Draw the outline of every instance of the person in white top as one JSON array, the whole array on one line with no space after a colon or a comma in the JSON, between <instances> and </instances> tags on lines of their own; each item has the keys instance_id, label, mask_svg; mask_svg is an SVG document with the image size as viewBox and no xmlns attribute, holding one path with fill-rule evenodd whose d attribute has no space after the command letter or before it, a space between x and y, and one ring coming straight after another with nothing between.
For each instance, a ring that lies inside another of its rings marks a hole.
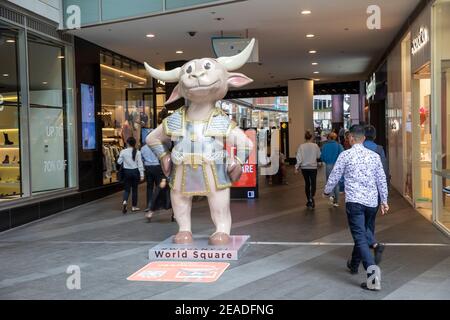
<instances>
[{"instance_id":1,"label":"person in white top","mask_svg":"<svg viewBox=\"0 0 450 320\"><path fill-rule=\"evenodd\" d=\"M132 193L132 212L136 212L141 210L137 207L138 201L138 187L139 181L144 181L144 168L141 153L136 148L136 139L132 137L127 139L127 146L129 147L121 151L117 163L122 166L122 179L125 185L124 190L122 208L123 215L127 213L127 205L130 193Z\"/></svg>"},{"instance_id":2,"label":"person in white top","mask_svg":"<svg viewBox=\"0 0 450 320\"><path fill-rule=\"evenodd\" d=\"M314 198L316 191L316 182L317 176L318 160L321 156L321 151L317 144L313 142L314 136L308 130L305 134L305 138L306 142L299 147L296 156L297 162L295 166L295 173L298 174L300 168L305 180L305 191L307 199L307 207L313 209L315 208L315 203Z\"/></svg>"}]
</instances>

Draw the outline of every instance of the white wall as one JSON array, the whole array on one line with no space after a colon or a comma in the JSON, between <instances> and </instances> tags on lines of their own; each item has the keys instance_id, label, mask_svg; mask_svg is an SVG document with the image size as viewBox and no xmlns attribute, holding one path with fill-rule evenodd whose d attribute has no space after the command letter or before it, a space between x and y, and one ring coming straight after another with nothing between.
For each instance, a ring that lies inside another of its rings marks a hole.
<instances>
[{"instance_id":1,"label":"white wall","mask_svg":"<svg viewBox=\"0 0 450 320\"><path fill-rule=\"evenodd\" d=\"M61 20L60 10L62 10L62 0L6 0L23 8L42 16L59 24Z\"/></svg>"}]
</instances>

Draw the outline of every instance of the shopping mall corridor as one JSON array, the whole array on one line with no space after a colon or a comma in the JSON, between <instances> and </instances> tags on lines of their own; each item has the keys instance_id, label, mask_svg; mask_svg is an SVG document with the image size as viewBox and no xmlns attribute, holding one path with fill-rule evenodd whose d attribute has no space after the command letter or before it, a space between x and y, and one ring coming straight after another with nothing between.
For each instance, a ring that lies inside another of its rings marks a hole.
<instances>
[{"instance_id":1,"label":"shopping mall corridor","mask_svg":"<svg viewBox=\"0 0 450 320\"><path fill-rule=\"evenodd\" d=\"M327 200L319 196L325 181L321 172L316 211L308 211L305 206L302 176L289 175L289 185L267 186L262 179L259 201L232 201L233 234L250 235L252 242L242 258L237 262L232 262L230 267L217 282L210 284L188 284L127 281L127 277L148 263L147 250L157 243L166 239L177 231L177 224L170 221L170 212L162 212L148 224L141 213L121 215L119 193L11 231L0 234L0 299L243 299L450 299L450 240L418 213L396 192L391 192L391 215L378 219L377 240L388 243L381 266L383 290L377 293L364 291L358 287L364 278L362 268L359 275L349 275L344 264L351 251L351 239L341 198L341 208L331 208ZM212 226L206 200L194 203L193 222L195 234L211 234ZM78 265L81 269L81 290L68 290L66 286L68 265Z\"/></svg>"}]
</instances>

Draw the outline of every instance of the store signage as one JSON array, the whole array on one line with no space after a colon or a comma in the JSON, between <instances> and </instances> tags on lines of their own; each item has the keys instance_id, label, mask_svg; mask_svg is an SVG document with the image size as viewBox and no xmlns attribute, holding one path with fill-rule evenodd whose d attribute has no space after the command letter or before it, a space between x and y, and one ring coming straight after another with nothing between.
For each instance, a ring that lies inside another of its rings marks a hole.
<instances>
[{"instance_id":1,"label":"store signage","mask_svg":"<svg viewBox=\"0 0 450 320\"><path fill-rule=\"evenodd\" d=\"M237 182L233 183L233 187L244 188L255 188L257 183L257 172L256 151L256 147L257 143L256 132L253 128L245 131L245 133L252 142L254 147L246 163L243 164L242 169L242 173L241 177ZM253 189L248 191L254 191ZM252 197L254 199L254 193Z\"/></svg>"},{"instance_id":2,"label":"store signage","mask_svg":"<svg viewBox=\"0 0 450 320\"><path fill-rule=\"evenodd\" d=\"M165 262L160 261L156 262L152 262L147 265L126 279L130 281L144 281L167 282L186 282L209 283L217 281L220 277L230 265L229 263L219 262Z\"/></svg>"},{"instance_id":3,"label":"store signage","mask_svg":"<svg viewBox=\"0 0 450 320\"><path fill-rule=\"evenodd\" d=\"M367 100L371 99L375 99L374 98L376 94L376 75L375 72L371 78L370 82L366 82L366 92Z\"/></svg>"},{"instance_id":4,"label":"store signage","mask_svg":"<svg viewBox=\"0 0 450 320\"><path fill-rule=\"evenodd\" d=\"M104 111L106 112L97 112L97 115L100 116L108 116L113 115L113 112L108 111L110 112Z\"/></svg>"},{"instance_id":5,"label":"store signage","mask_svg":"<svg viewBox=\"0 0 450 320\"><path fill-rule=\"evenodd\" d=\"M413 55L417 54L429 41L429 33L427 28L423 27L421 27L419 33L419 35L415 38L413 39L412 44L412 49L411 51Z\"/></svg>"}]
</instances>

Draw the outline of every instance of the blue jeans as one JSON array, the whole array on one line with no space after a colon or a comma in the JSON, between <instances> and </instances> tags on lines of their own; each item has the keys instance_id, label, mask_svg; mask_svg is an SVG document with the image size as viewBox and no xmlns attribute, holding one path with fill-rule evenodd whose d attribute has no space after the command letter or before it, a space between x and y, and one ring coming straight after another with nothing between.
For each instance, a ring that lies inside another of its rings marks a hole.
<instances>
[{"instance_id":1,"label":"blue jeans","mask_svg":"<svg viewBox=\"0 0 450 320\"><path fill-rule=\"evenodd\" d=\"M350 229L355 244L353 249L351 263L352 268L357 269L360 263L362 262L365 269L376 264L370 248L374 243L370 243L374 240L374 235L376 215L378 211L378 207L369 207L356 203L347 203L346 208L347 216Z\"/></svg>"},{"instance_id":2,"label":"blue jeans","mask_svg":"<svg viewBox=\"0 0 450 320\"><path fill-rule=\"evenodd\" d=\"M332 193L332 194L334 197L334 202L337 203L339 198L339 187L340 186L336 185ZM326 179L327 181L334 167L334 164L326 164Z\"/></svg>"}]
</instances>

